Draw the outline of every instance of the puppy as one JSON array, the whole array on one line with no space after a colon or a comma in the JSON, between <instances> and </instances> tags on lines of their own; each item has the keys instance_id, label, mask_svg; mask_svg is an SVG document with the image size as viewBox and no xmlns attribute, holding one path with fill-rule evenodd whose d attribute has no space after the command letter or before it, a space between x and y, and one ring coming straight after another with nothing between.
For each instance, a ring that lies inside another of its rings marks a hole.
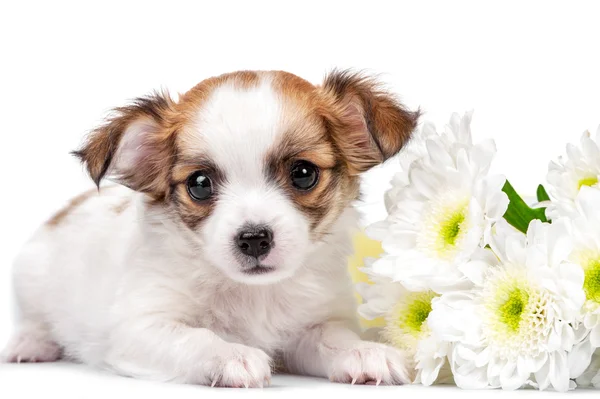
<instances>
[{"instance_id":1,"label":"puppy","mask_svg":"<svg viewBox=\"0 0 600 399\"><path fill-rule=\"evenodd\" d=\"M19 329L2 355L6 362L50 362L62 357L134 377L225 387L261 387L270 381L273 363L279 363L287 372L322 377L341 383L405 384L411 380L402 353L383 344L361 341L355 314L355 302L346 264L351 248L349 235L358 222L351 203L359 197L359 174L395 155L409 139L419 113L407 111L393 96L381 90L373 79L349 72L333 71L319 87L284 71L259 72L241 71L205 80L174 101L165 93L151 95L117 109L104 125L93 131L77 154L97 186L105 179L120 183L80 195L42 226L15 261L14 282L20 313Z\"/></svg>"}]
</instances>

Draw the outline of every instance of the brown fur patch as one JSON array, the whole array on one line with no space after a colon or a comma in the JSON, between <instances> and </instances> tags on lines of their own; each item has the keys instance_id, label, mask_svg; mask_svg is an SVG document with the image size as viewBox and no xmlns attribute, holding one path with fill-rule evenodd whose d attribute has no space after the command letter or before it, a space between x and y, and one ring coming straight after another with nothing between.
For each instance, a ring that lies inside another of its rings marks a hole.
<instances>
[{"instance_id":1,"label":"brown fur patch","mask_svg":"<svg viewBox=\"0 0 600 399\"><path fill-rule=\"evenodd\" d=\"M55 227L59 225L78 207L91 197L98 194L98 190L92 189L81 194L71 199L67 205L59 211L52 216L45 224L51 227Z\"/></svg>"},{"instance_id":2,"label":"brown fur patch","mask_svg":"<svg viewBox=\"0 0 600 399\"><path fill-rule=\"evenodd\" d=\"M187 192L187 188L185 184L179 184L173 188L171 198L177 212L182 221L191 229L196 229L211 213L215 206L215 196L200 202L193 200Z\"/></svg>"},{"instance_id":3,"label":"brown fur patch","mask_svg":"<svg viewBox=\"0 0 600 399\"><path fill-rule=\"evenodd\" d=\"M191 118L208 98L216 88L228 83L241 90L250 88L258 84L260 79L261 71L238 71L220 75L215 77L209 78L201 82L180 97L178 108L180 112L184 114L187 119Z\"/></svg>"},{"instance_id":4,"label":"brown fur patch","mask_svg":"<svg viewBox=\"0 0 600 399\"><path fill-rule=\"evenodd\" d=\"M324 235L343 210L358 194L358 180L348 172L345 158L335 141L329 128L329 124L322 111L327 108L327 104L318 88L297 76L283 72L276 72L273 81L274 88L282 94L283 106L287 130L280 142L275 143L266 160L271 177L288 195L299 210L303 212L310 222L313 238L318 239ZM299 190L293 187L290 177L291 166L298 160L306 160L316 165L319 169L319 179L317 185L308 191Z\"/></svg>"},{"instance_id":5,"label":"brown fur patch","mask_svg":"<svg viewBox=\"0 0 600 399\"><path fill-rule=\"evenodd\" d=\"M214 164L210 160L199 158L192 160L185 160L180 157L178 163L173 167L171 175L171 198L181 218L188 227L195 229L211 213L215 205L215 196L218 196L219 187L223 185L226 180L224 173ZM187 182L189 177L196 171L204 171L211 180L214 196L205 201L196 201L192 199L187 191Z\"/></svg>"},{"instance_id":6,"label":"brown fur patch","mask_svg":"<svg viewBox=\"0 0 600 399\"><path fill-rule=\"evenodd\" d=\"M119 165L114 165L119 147L126 132L135 123L142 124L148 131L142 143L146 155L142 163L130 169L120 169L116 171L118 182L137 191L143 192L158 200L163 198L167 194L169 170L175 156L174 132L176 128L174 114L175 105L166 93L160 94L156 93L150 96L136 99L131 105L115 109L113 114L104 125L99 127L90 134L81 149L74 153L86 166L91 177L98 186L107 173Z\"/></svg>"},{"instance_id":7,"label":"brown fur patch","mask_svg":"<svg viewBox=\"0 0 600 399\"><path fill-rule=\"evenodd\" d=\"M344 153L352 173L358 173L363 172L395 155L408 142L415 127L420 113L408 111L393 95L382 89L380 84L373 79L360 74L347 71L333 71L326 78L323 84L323 94L327 104L325 112L334 138Z\"/></svg>"}]
</instances>

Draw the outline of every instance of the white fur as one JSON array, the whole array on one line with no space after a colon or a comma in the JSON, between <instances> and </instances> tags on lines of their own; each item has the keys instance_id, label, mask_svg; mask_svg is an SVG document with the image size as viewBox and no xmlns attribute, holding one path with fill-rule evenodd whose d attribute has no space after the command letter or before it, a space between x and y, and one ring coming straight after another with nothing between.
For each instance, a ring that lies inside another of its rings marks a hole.
<instances>
[{"instance_id":1,"label":"white fur","mask_svg":"<svg viewBox=\"0 0 600 399\"><path fill-rule=\"evenodd\" d=\"M193 233L158 208L148 205L144 196L122 187L108 187L79 205L57 226L42 226L16 260L14 279L21 315L21 327L3 354L7 361L53 361L59 356L58 347L68 358L135 377L224 386L261 386L271 378L270 359L280 357L291 372L326 377L338 382L365 382L403 383L409 381L400 353L384 345L360 341L355 316L355 302L345 264L351 250L349 236L357 221L355 211L347 208L323 241L310 241L308 222L284 194L267 182L262 159L285 127L277 95L266 80L259 88L242 92L227 85L217 90L197 118L197 134L185 144L189 156L197 148L208 154L228 175L213 214ZM277 245L263 262L277 268L270 274L250 277L240 272L231 244L232 236L246 222L263 223L272 227ZM114 208L128 199L132 202L122 213L114 212Z\"/></svg>"}]
</instances>

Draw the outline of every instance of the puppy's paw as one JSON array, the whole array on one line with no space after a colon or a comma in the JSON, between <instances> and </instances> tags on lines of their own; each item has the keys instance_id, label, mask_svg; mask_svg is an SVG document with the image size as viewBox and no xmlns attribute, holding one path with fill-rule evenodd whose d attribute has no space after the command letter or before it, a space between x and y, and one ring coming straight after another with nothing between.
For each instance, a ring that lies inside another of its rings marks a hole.
<instances>
[{"instance_id":1,"label":"puppy's paw","mask_svg":"<svg viewBox=\"0 0 600 399\"><path fill-rule=\"evenodd\" d=\"M269 386L271 377L270 358L266 353L259 349L237 344L228 344L221 354L217 355L210 363L208 373L209 382L211 386L241 388L262 388L265 384Z\"/></svg>"},{"instance_id":2,"label":"puppy's paw","mask_svg":"<svg viewBox=\"0 0 600 399\"><path fill-rule=\"evenodd\" d=\"M411 376L407 366L408 363L403 353L397 349L382 344L370 342L359 342L354 347L341 351L334 359L330 370L329 377L331 381L340 383L384 385L396 385L407 384L411 382Z\"/></svg>"},{"instance_id":3,"label":"puppy's paw","mask_svg":"<svg viewBox=\"0 0 600 399\"><path fill-rule=\"evenodd\" d=\"M0 361L12 363L31 362L52 362L58 360L61 356L61 349L57 343L34 331L22 331L15 336L9 343L3 352L0 356Z\"/></svg>"}]
</instances>

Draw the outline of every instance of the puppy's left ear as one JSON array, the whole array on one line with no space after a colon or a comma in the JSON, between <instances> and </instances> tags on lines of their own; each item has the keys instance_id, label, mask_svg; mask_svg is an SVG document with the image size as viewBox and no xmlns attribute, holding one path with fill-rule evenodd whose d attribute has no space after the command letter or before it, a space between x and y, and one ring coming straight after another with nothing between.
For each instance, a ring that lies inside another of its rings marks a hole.
<instances>
[{"instance_id":1,"label":"puppy's left ear","mask_svg":"<svg viewBox=\"0 0 600 399\"><path fill-rule=\"evenodd\" d=\"M399 152L404 145L408 142L419 118L419 111L413 112L408 111L394 96L381 89L377 81L357 73L333 70L325 79L322 88L326 96L332 104L336 116L330 119L334 138L347 160L349 169L352 174L361 173L382 162Z\"/></svg>"}]
</instances>

